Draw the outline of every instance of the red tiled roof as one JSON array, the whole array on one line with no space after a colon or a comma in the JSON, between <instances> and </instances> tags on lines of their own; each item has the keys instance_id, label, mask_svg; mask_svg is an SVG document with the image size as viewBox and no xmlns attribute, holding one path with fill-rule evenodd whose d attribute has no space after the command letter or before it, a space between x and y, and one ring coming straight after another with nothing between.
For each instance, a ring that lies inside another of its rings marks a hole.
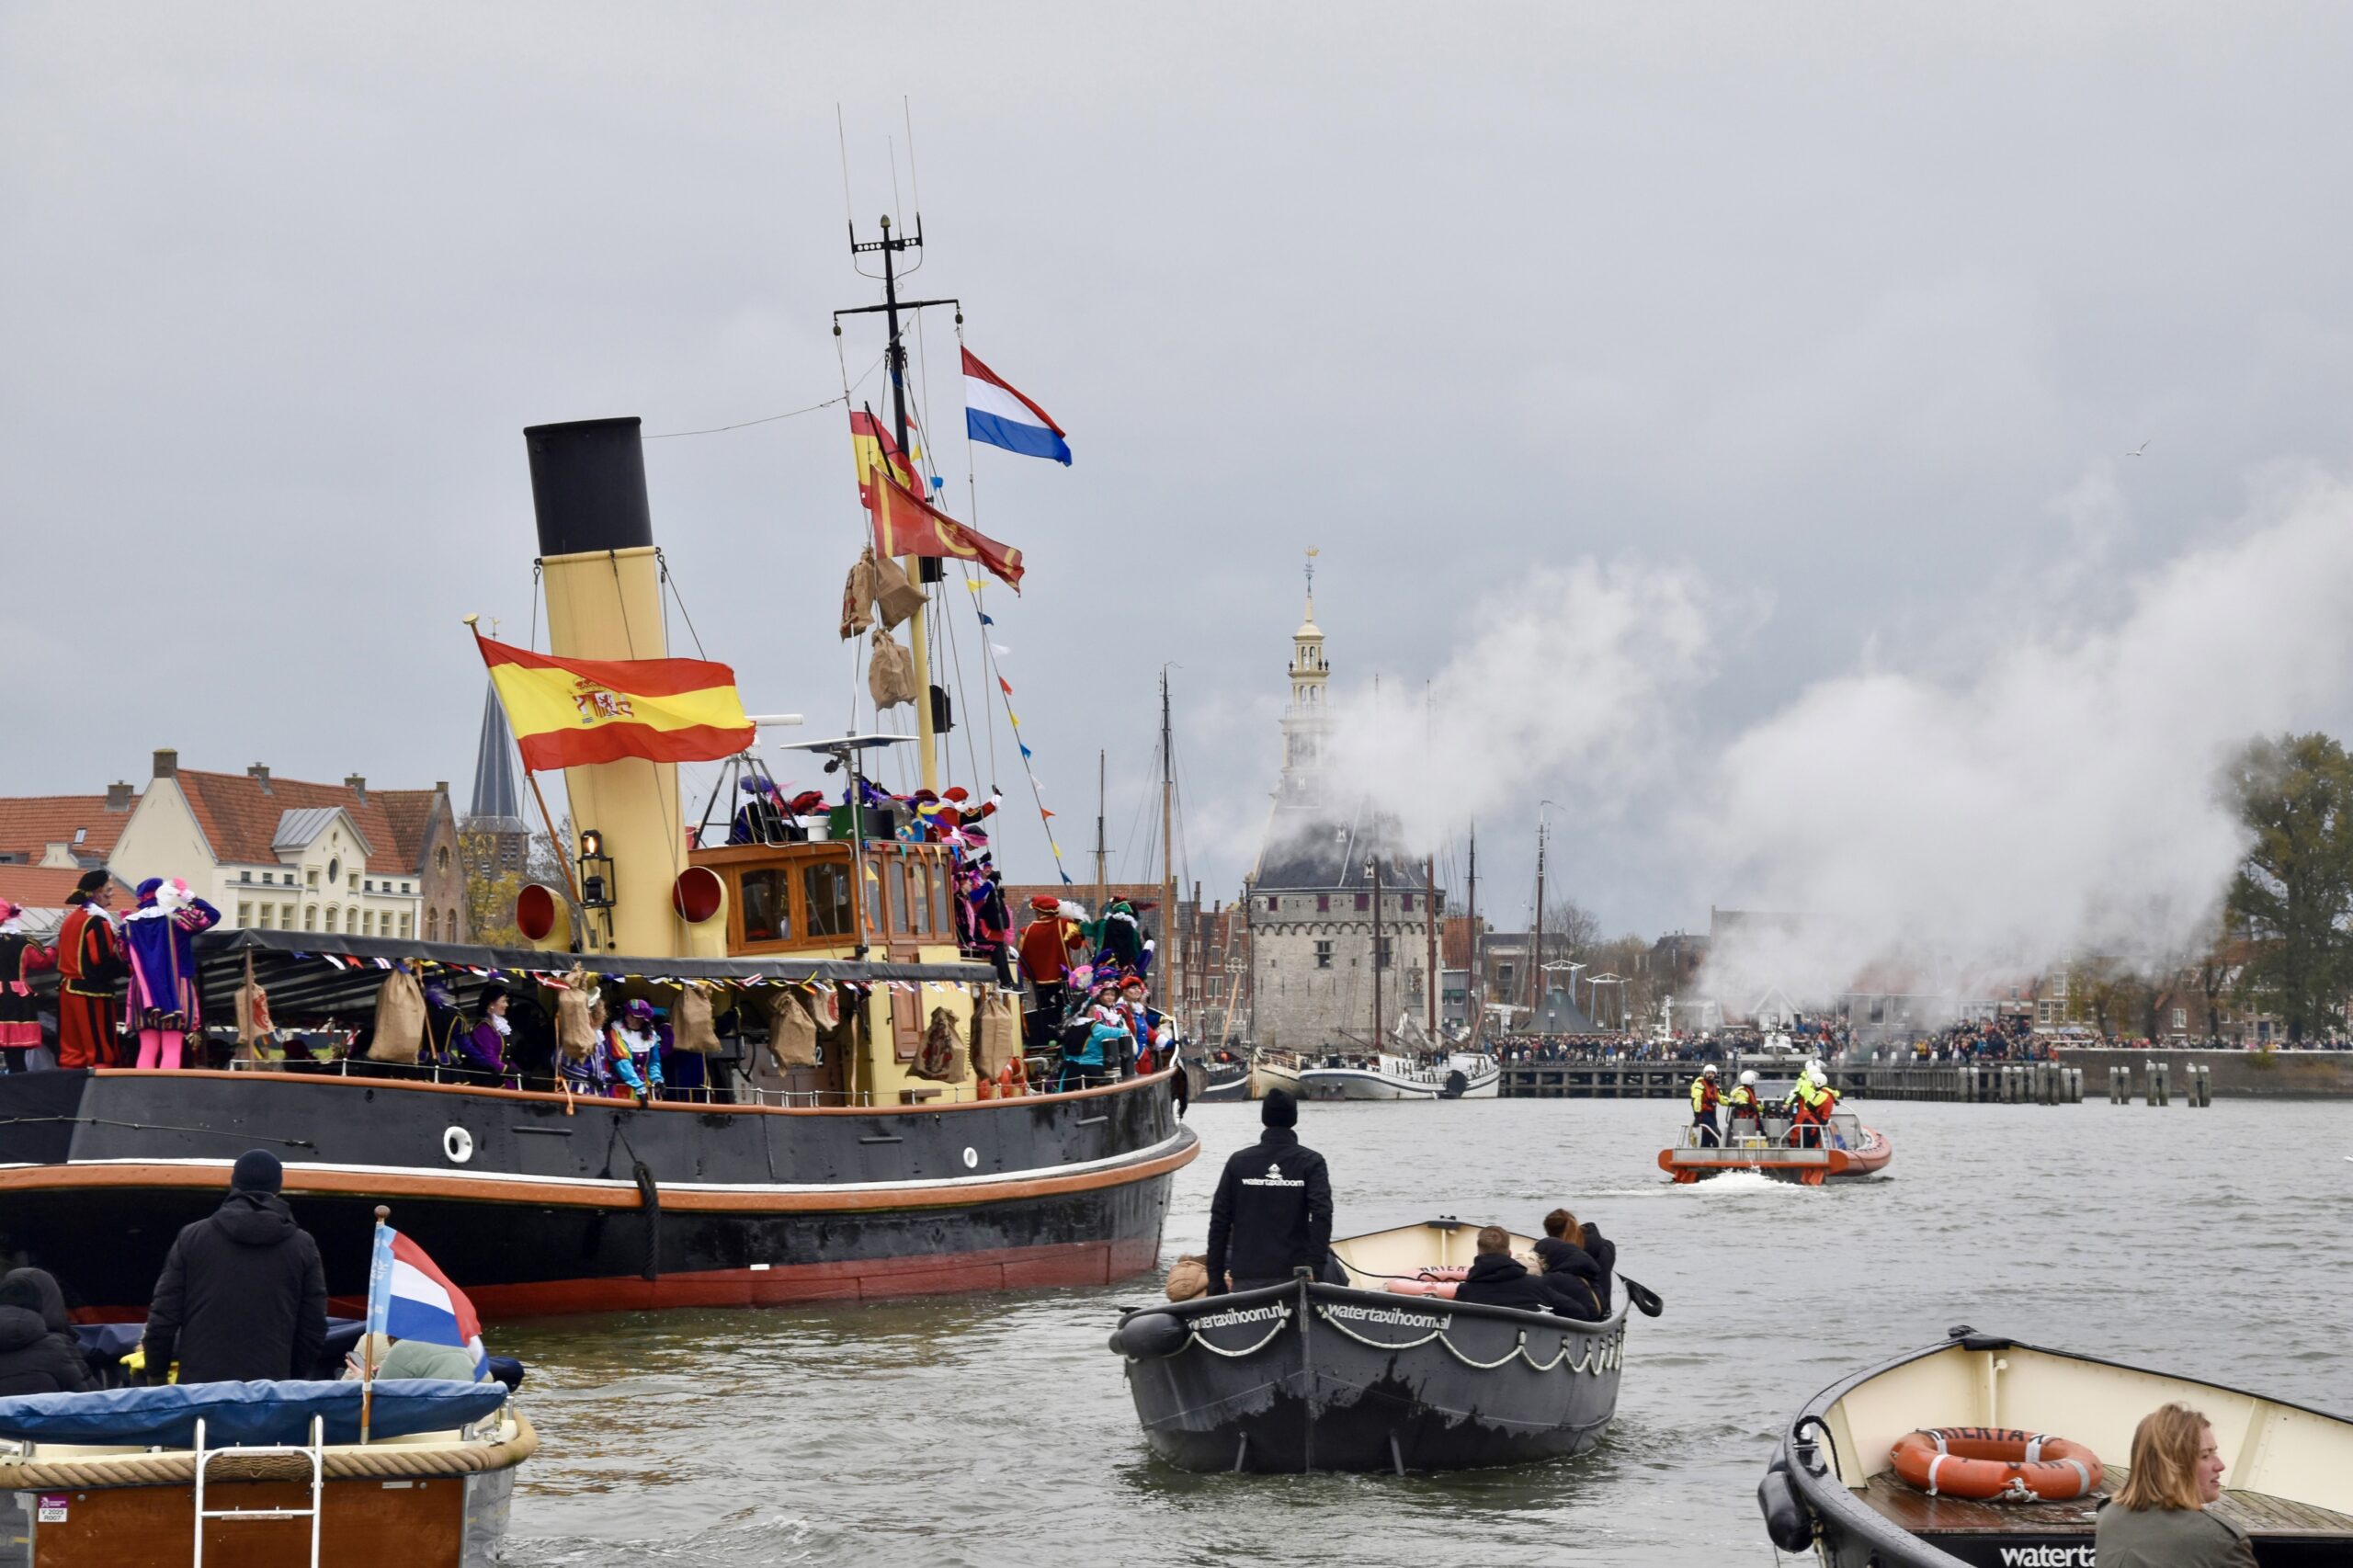
<instances>
[{"instance_id":1,"label":"red tiled roof","mask_svg":"<svg viewBox=\"0 0 2353 1568\"><path fill-rule=\"evenodd\" d=\"M56 868L0 864L0 899L32 909L51 909L63 907L84 872L80 868ZM117 878L117 909L127 909L131 906L131 886Z\"/></svg>"},{"instance_id":2,"label":"red tiled roof","mask_svg":"<svg viewBox=\"0 0 2353 1568\"><path fill-rule=\"evenodd\" d=\"M426 843L431 832L441 791L431 790L369 790L369 801L381 803L394 837L393 849L402 869L423 871Z\"/></svg>"},{"instance_id":3,"label":"red tiled roof","mask_svg":"<svg viewBox=\"0 0 2353 1568\"><path fill-rule=\"evenodd\" d=\"M372 870L417 871L422 868L424 830L430 819L430 808L417 809L415 799L432 800L435 790L369 790L364 801L352 788L272 777L266 782L251 775L200 772L182 768L176 781L219 862L269 865L280 858L271 844L282 814L290 810L334 807L343 810L367 842L369 865Z\"/></svg>"},{"instance_id":4,"label":"red tiled roof","mask_svg":"<svg viewBox=\"0 0 2353 1568\"><path fill-rule=\"evenodd\" d=\"M109 855L130 817L130 811L108 812L104 794L0 799L0 850L37 859L49 843L67 843L80 856L101 860ZM73 845L76 830L85 830L82 844Z\"/></svg>"}]
</instances>

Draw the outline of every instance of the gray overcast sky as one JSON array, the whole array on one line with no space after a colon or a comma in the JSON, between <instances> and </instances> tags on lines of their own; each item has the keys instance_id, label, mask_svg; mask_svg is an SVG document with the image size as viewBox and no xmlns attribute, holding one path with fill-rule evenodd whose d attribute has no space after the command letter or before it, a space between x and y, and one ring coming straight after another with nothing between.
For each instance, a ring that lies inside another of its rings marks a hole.
<instances>
[{"instance_id":1,"label":"gray overcast sky","mask_svg":"<svg viewBox=\"0 0 2353 1568\"><path fill-rule=\"evenodd\" d=\"M2109 613L2116 584L2239 528L2260 476L2293 461L2343 468L2353 386L2350 13L2340 6L101 6L17 3L0 11L0 513L6 537L0 791L91 791L175 744L188 765L412 784L467 778L483 681L459 616L529 621L532 540L523 425L626 413L664 432L759 418L840 391L828 312L873 298L845 256L837 100L861 226L888 205L903 93L912 101L928 256L916 288L967 301L969 342L1072 432L1074 470L982 451L979 524L1029 554L1029 591L1001 602L999 638L1074 872L1091 829L1094 751L1111 750L1117 847L1154 744L1155 670L1174 659L1195 876L1230 893L1263 807L1304 545L1322 546L1318 604L1341 679L1415 694L1477 631L1482 597L1530 567L1625 559L1692 573L1720 596L1706 677L1673 698L1677 735L1704 746L1867 665L1961 682L2015 616ZM648 449L655 524L710 654L735 664L750 705L840 722L850 670L832 627L861 525L839 410ZM1565 821L1571 889L1616 928L1700 924L1719 890L1668 852L1669 821L1598 790ZM1494 912L1514 921L1535 800L1580 792L1534 780L1482 828ZM925 341L950 509L967 509L952 339L937 320ZM1047 875L1043 845L1021 826L1002 857L1017 878ZM1498 672L1537 705L1576 671ZM997 780L1021 789L1001 732Z\"/></svg>"}]
</instances>

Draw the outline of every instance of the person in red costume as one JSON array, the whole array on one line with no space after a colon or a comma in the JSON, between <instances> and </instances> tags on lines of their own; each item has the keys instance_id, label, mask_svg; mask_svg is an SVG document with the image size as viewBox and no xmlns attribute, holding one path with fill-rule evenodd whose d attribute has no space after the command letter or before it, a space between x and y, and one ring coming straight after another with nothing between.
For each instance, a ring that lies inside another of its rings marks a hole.
<instances>
[{"instance_id":1,"label":"person in red costume","mask_svg":"<svg viewBox=\"0 0 2353 1568\"><path fill-rule=\"evenodd\" d=\"M118 997L128 967L108 909L113 895L110 873L97 869L85 874L68 899L69 912L60 930L57 952L59 974L59 1065L69 1070L120 1065L118 1040Z\"/></svg>"}]
</instances>

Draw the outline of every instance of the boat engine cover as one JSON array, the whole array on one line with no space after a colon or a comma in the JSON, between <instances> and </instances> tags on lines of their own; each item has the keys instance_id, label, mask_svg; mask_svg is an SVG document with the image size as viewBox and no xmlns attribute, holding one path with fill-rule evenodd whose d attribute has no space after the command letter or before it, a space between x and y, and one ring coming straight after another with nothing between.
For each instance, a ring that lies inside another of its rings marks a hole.
<instances>
[{"instance_id":1,"label":"boat engine cover","mask_svg":"<svg viewBox=\"0 0 2353 1568\"><path fill-rule=\"evenodd\" d=\"M1797 1553L1810 1550L1813 1544L1811 1517L1797 1494L1784 1460L1776 1458L1757 1487L1757 1501L1771 1541L1781 1551Z\"/></svg>"},{"instance_id":2,"label":"boat engine cover","mask_svg":"<svg viewBox=\"0 0 2353 1568\"><path fill-rule=\"evenodd\" d=\"M1183 1349L1191 1333L1184 1320L1165 1312L1143 1312L1131 1314L1111 1335L1108 1344L1113 1352L1140 1359L1168 1357Z\"/></svg>"}]
</instances>

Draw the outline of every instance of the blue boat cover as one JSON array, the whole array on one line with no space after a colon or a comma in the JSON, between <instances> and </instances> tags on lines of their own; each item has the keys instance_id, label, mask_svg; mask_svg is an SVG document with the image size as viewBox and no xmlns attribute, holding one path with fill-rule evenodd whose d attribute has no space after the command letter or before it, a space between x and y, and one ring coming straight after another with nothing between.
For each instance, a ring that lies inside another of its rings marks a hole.
<instances>
[{"instance_id":1,"label":"blue boat cover","mask_svg":"<svg viewBox=\"0 0 2353 1568\"><path fill-rule=\"evenodd\" d=\"M205 1421L208 1448L306 1444L313 1416L323 1416L327 1444L358 1443L362 1390L358 1381L250 1381L133 1387L88 1392L36 1394L0 1398L0 1437L40 1442L191 1448L198 1418ZM507 1395L501 1384L420 1379L376 1381L370 1419L371 1439L462 1427L497 1410Z\"/></svg>"}]
</instances>

